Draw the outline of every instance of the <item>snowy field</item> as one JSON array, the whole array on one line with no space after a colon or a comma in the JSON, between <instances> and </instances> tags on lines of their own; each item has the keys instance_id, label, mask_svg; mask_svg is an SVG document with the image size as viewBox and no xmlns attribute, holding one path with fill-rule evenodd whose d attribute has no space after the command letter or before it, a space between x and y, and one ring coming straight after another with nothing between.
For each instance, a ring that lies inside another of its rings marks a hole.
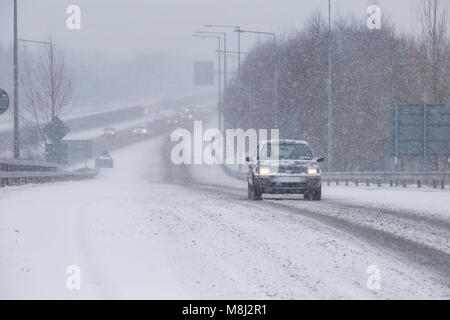
<instances>
[{"instance_id":1,"label":"snowy field","mask_svg":"<svg viewBox=\"0 0 450 320\"><path fill-rule=\"evenodd\" d=\"M159 138L113 152L116 166L113 170L103 170L96 180L42 185L30 185L0 189L0 298L31 298L96 299L100 298L201 299L319 299L362 299L429 298L450 299L448 266L444 265L449 256L448 207L444 202L449 193L408 190L381 190L347 187L324 187L324 202L317 203L305 202L301 197L266 197L261 203L247 200L246 183L229 177L218 167L173 168L162 156L161 149L167 141ZM69 290L66 285L67 277L66 271L69 264L81 267L81 290ZM381 289L371 291L366 285L369 275L365 272L369 266L377 266L381 272ZM409 250L417 254L404 254ZM442 257L434 259L436 253Z\"/></svg>"}]
</instances>

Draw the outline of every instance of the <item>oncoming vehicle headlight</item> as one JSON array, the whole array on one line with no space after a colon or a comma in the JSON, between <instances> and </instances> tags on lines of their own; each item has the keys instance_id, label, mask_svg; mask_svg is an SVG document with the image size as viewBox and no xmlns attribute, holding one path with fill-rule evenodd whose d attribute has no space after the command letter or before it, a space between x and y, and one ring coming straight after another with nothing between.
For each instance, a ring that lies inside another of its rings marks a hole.
<instances>
[{"instance_id":1,"label":"oncoming vehicle headlight","mask_svg":"<svg viewBox=\"0 0 450 320\"><path fill-rule=\"evenodd\" d=\"M310 175L317 175L319 173L319 169L317 167L313 166L309 167L307 169L307 174Z\"/></svg>"},{"instance_id":2,"label":"oncoming vehicle headlight","mask_svg":"<svg viewBox=\"0 0 450 320\"><path fill-rule=\"evenodd\" d=\"M271 171L270 168L271 167L264 166L260 166L258 170L258 173L261 175L269 175Z\"/></svg>"}]
</instances>

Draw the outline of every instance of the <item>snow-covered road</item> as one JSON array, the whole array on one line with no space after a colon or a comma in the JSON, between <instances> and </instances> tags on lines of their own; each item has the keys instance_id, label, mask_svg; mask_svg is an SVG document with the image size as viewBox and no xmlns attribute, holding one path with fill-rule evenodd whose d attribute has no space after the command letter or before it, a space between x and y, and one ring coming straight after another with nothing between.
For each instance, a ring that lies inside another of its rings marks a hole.
<instances>
[{"instance_id":1,"label":"snow-covered road","mask_svg":"<svg viewBox=\"0 0 450 320\"><path fill-rule=\"evenodd\" d=\"M376 193L369 190L354 190L339 188L324 189L325 201L318 203L305 202L299 197L270 197L260 202L246 200L246 184L226 176L219 167L172 167L160 152L166 144L165 138L158 138L113 152L117 168L102 171L96 180L0 189L0 298L174 298L229 299L366 298L371 299L394 298L450 298L449 249L449 221L446 209L434 210L432 214L411 211L400 203L380 205L375 201L364 201L363 194ZM69 265L78 265L81 269L81 290L68 290L66 269ZM371 275L366 272L369 265L380 271L381 289L370 290L366 284Z\"/></svg>"}]
</instances>

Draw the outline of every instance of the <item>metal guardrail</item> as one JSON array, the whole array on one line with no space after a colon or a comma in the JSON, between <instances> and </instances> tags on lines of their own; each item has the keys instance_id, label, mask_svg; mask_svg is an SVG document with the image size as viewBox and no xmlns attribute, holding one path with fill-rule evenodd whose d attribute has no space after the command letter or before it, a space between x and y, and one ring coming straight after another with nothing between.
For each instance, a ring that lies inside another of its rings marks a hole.
<instances>
[{"instance_id":1,"label":"metal guardrail","mask_svg":"<svg viewBox=\"0 0 450 320\"><path fill-rule=\"evenodd\" d=\"M247 180L247 173L242 173L244 172L237 171L224 164L221 165L221 166L224 172L228 175L234 178L245 181Z\"/></svg>"},{"instance_id":2,"label":"metal guardrail","mask_svg":"<svg viewBox=\"0 0 450 320\"><path fill-rule=\"evenodd\" d=\"M87 170L85 171L66 172L64 171L53 171L41 172L37 171L31 172L22 172L18 171L14 172L4 172L0 171L0 187L14 186L32 183L46 183L62 181L82 180L87 179L91 179L95 178L98 172L95 170Z\"/></svg>"},{"instance_id":3,"label":"metal guardrail","mask_svg":"<svg viewBox=\"0 0 450 320\"><path fill-rule=\"evenodd\" d=\"M390 187L397 186L401 186L405 188L409 185L413 184L420 188L426 185L431 186L436 189L437 188L445 189L446 185L450 183L450 172L445 172L344 172L322 173L322 179L329 185L332 183L338 184L343 183L347 186L351 184L358 186L361 184L365 184L367 186L374 184L380 187L383 185L389 185Z\"/></svg>"},{"instance_id":4,"label":"metal guardrail","mask_svg":"<svg viewBox=\"0 0 450 320\"><path fill-rule=\"evenodd\" d=\"M58 165L53 163L44 162L30 161L22 160L18 160L0 159L0 171L41 171L39 172L58 171Z\"/></svg>"},{"instance_id":5,"label":"metal guardrail","mask_svg":"<svg viewBox=\"0 0 450 320\"><path fill-rule=\"evenodd\" d=\"M445 189L446 185L450 184L450 172L445 172L344 172L322 173L322 182L330 186L332 182L338 185L342 183L348 186L351 184L356 186L363 185L368 186L375 185L379 187L386 185L392 187L397 186L401 186L405 188L410 185L416 185L419 189L423 186L430 186L436 189L438 188ZM246 173L235 170L226 165L222 165L222 168L226 174L237 179L246 181Z\"/></svg>"}]
</instances>

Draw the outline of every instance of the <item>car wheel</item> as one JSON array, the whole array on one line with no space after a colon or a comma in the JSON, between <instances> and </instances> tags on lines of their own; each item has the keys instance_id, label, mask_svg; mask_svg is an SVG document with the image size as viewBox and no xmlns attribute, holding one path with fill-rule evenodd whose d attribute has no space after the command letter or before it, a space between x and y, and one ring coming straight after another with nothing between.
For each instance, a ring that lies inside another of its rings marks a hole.
<instances>
[{"instance_id":1,"label":"car wheel","mask_svg":"<svg viewBox=\"0 0 450 320\"><path fill-rule=\"evenodd\" d=\"M262 200L262 193L253 185L248 184L248 199L253 200Z\"/></svg>"},{"instance_id":2,"label":"car wheel","mask_svg":"<svg viewBox=\"0 0 450 320\"><path fill-rule=\"evenodd\" d=\"M314 190L313 195L313 200L316 201L321 201L321 187L319 188Z\"/></svg>"},{"instance_id":3,"label":"car wheel","mask_svg":"<svg viewBox=\"0 0 450 320\"><path fill-rule=\"evenodd\" d=\"M254 200L262 200L262 193L260 189L259 191L259 189L255 187L254 190Z\"/></svg>"},{"instance_id":4,"label":"car wheel","mask_svg":"<svg viewBox=\"0 0 450 320\"><path fill-rule=\"evenodd\" d=\"M304 195L304 200L308 201L312 201L313 199L313 190L305 190Z\"/></svg>"},{"instance_id":5,"label":"car wheel","mask_svg":"<svg viewBox=\"0 0 450 320\"><path fill-rule=\"evenodd\" d=\"M253 200L253 189L251 185L249 183L248 186L248 198L249 200Z\"/></svg>"}]
</instances>

